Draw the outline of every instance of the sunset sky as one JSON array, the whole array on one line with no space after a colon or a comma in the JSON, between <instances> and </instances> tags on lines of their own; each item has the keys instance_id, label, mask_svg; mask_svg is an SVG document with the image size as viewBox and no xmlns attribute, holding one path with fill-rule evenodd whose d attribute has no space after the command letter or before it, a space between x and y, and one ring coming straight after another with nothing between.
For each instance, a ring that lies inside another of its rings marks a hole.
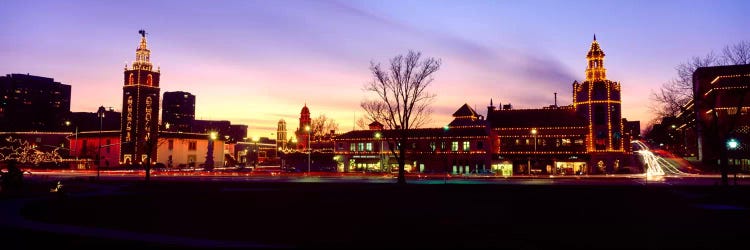
<instances>
[{"instance_id":1,"label":"sunset sky","mask_svg":"<svg viewBox=\"0 0 750 250\"><path fill-rule=\"evenodd\" d=\"M451 114L466 102L483 115L491 97L496 103L510 103L516 108L536 108L553 104L554 92L558 92L558 105L571 104L571 82L584 79L585 57L594 33L606 54L605 63L609 79L622 82L623 118L641 121L643 129L653 117L649 110L651 92L676 75L674 67L692 57L720 51L723 46L750 39L750 1L376 1L28 1L2 0L0 8L0 74L23 73L48 77L72 86L71 110L93 112L101 105L121 110L123 67L132 63L139 40L138 29L146 29L152 63L162 68L161 91L187 91L196 95L196 119L226 120L249 126L249 136L271 136L279 119L286 119L290 131L297 127L300 109L307 102L313 117L323 114L336 120L342 132L353 129L355 117L361 116L360 101L367 96L362 86L371 80L370 61L387 63L388 58L414 50L443 61L430 91L436 95L432 128L449 123Z\"/></svg>"}]
</instances>

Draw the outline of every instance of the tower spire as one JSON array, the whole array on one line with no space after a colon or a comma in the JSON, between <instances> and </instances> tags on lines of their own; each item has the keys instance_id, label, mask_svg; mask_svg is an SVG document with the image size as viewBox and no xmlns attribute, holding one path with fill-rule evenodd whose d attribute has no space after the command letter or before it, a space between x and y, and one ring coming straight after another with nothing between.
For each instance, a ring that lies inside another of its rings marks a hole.
<instances>
[{"instance_id":1,"label":"tower spire","mask_svg":"<svg viewBox=\"0 0 750 250\"><path fill-rule=\"evenodd\" d=\"M586 71L586 80L589 81L606 80L606 70L604 67L603 62L605 55L598 42L594 33L594 39L591 44L590 49L587 54L586 59L587 57L588 65Z\"/></svg>"},{"instance_id":2,"label":"tower spire","mask_svg":"<svg viewBox=\"0 0 750 250\"><path fill-rule=\"evenodd\" d=\"M142 29L137 32L141 35L141 39L138 47L136 51L136 59L132 65L133 69L137 69L150 70L152 69L152 65L150 61L150 50L147 48L146 31Z\"/></svg>"}]
</instances>

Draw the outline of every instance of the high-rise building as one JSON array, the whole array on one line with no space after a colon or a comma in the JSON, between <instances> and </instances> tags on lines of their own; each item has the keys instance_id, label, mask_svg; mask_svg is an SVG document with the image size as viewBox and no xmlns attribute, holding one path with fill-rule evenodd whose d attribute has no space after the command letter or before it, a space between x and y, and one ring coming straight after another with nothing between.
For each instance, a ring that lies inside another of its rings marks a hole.
<instances>
[{"instance_id":1,"label":"high-rise building","mask_svg":"<svg viewBox=\"0 0 750 250\"><path fill-rule=\"evenodd\" d=\"M195 119L195 96L187 92L177 91L175 92L166 92L163 94L162 109L162 128L167 131L186 132L191 132L191 126Z\"/></svg>"},{"instance_id":2,"label":"high-rise building","mask_svg":"<svg viewBox=\"0 0 750 250\"><path fill-rule=\"evenodd\" d=\"M150 51L147 47L145 30L140 30L141 38L140 43L136 51L136 59L129 69L126 65L124 72L123 101L122 107L121 144L120 160L125 164L144 162L149 156L152 161L156 158L158 135L158 118L160 103L160 90L159 85L160 73L159 69L154 70L150 58Z\"/></svg>"},{"instance_id":3,"label":"high-rise building","mask_svg":"<svg viewBox=\"0 0 750 250\"><path fill-rule=\"evenodd\" d=\"M57 131L64 130L65 121L70 111L71 86L57 82L52 78L43 77L26 74L9 74L5 76L0 76L0 130L5 131Z\"/></svg>"},{"instance_id":4,"label":"high-rise building","mask_svg":"<svg viewBox=\"0 0 750 250\"><path fill-rule=\"evenodd\" d=\"M277 125L277 138L276 140L277 144L277 148L286 149L286 144L287 134L286 123L284 119L280 119Z\"/></svg>"}]
</instances>

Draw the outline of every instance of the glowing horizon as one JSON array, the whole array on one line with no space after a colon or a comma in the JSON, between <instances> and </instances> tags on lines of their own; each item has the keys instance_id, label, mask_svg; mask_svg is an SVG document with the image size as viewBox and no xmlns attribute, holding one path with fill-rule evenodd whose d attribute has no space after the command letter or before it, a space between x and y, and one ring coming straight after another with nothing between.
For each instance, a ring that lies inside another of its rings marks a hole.
<instances>
[{"instance_id":1,"label":"glowing horizon","mask_svg":"<svg viewBox=\"0 0 750 250\"><path fill-rule=\"evenodd\" d=\"M443 63L429 91L436 94L432 127L441 127L450 121L450 115L466 102L483 116L491 98L496 105L512 103L515 108L539 108L553 104L555 91L560 106L571 104L572 81L585 79L586 55L594 32L604 52L608 78L622 83L623 118L641 121L643 129L653 117L648 108L650 92L675 76L674 67L692 57L719 50L725 45L750 39L742 24L750 21L741 10L750 8L750 4L743 1L700 2L696 1L631 2L589 1L566 3L551 1L524 2L358 1L217 1L100 2L96 1L6 1L0 4L0 22L8 24L0 33L5 38L0 43L0 53L11 60L0 61L0 74L22 73L48 77L72 86L71 112L94 112L99 105L121 110L123 67L132 63L140 37L137 30L146 29L153 67L161 67L161 92L184 91L196 95L196 119L223 120L248 125L248 137L273 137L278 120L285 119L289 136L297 127L300 109L306 102L313 118L323 114L338 121L341 132L354 128L355 118L363 114L358 103L368 95L361 89L370 79L369 62L387 63L388 59L411 49L423 52L424 56L440 58Z\"/></svg>"}]
</instances>

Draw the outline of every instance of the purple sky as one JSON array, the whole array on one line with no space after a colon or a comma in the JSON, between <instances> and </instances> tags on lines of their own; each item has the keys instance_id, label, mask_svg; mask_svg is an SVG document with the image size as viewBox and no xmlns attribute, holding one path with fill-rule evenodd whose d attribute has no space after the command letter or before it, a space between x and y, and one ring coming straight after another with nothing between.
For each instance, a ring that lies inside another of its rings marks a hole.
<instances>
[{"instance_id":1,"label":"purple sky","mask_svg":"<svg viewBox=\"0 0 750 250\"><path fill-rule=\"evenodd\" d=\"M511 103L516 108L536 108L553 104L553 92L558 92L558 105L571 104L571 82L584 79L585 57L594 32L606 54L605 63L609 79L622 82L623 118L641 121L643 127L653 117L649 112L649 93L676 75L673 67L689 58L720 50L724 45L750 39L749 1L357 1L4 1L0 2L0 74L27 73L53 78L72 87L72 111L94 112L99 105L121 110L123 67L134 60L140 29L147 30L152 62L162 69L161 91L187 91L196 95L196 118L228 120L249 126L249 136L271 136L279 119L286 119L289 131L296 128L301 107L307 102L313 117L324 114L335 119L343 132L352 129L354 117L363 114L358 104L366 95L362 85L370 80L369 61L381 62L412 49L443 60L443 64L430 90L436 94L432 127L438 127L450 122L450 115L464 103L475 106L480 113L485 113L490 97L497 103Z\"/></svg>"}]
</instances>

